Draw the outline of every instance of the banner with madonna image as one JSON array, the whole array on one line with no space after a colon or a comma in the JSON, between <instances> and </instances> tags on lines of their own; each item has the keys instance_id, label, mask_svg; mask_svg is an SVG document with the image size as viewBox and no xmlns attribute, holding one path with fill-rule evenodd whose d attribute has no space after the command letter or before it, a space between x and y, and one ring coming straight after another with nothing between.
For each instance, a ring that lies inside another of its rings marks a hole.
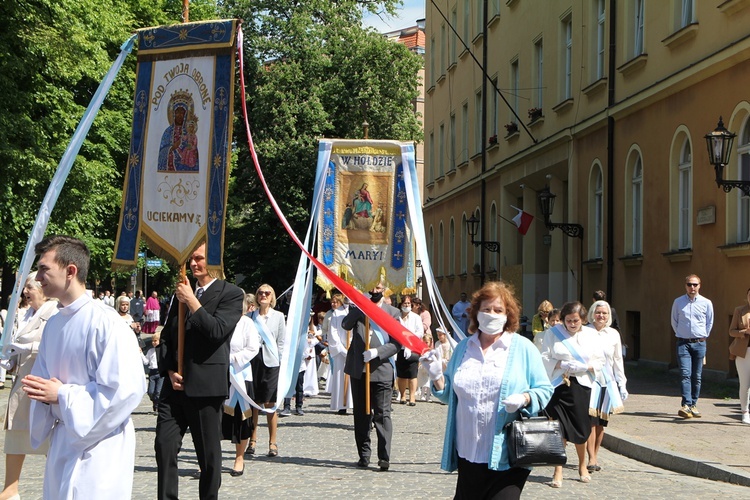
<instances>
[{"instance_id":1,"label":"banner with madonna image","mask_svg":"<svg viewBox=\"0 0 750 500\"><path fill-rule=\"evenodd\" d=\"M152 252L179 264L186 262L190 254L201 241L206 241L207 267L221 271L223 267L223 248L230 161L237 20L222 20L147 28L138 31L138 59L130 152L124 181L122 205L113 261L115 267L134 267L137 262L139 239L145 237Z\"/></svg>"},{"instance_id":2,"label":"banner with madonna image","mask_svg":"<svg viewBox=\"0 0 750 500\"><path fill-rule=\"evenodd\" d=\"M361 290L369 290L382 280L393 293L415 293L415 254L403 172L405 164L401 151L401 143L397 141L357 140L322 140L317 164L326 166L327 170L323 176L324 188L318 227L318 257L324 265L346 281ZM333 289L333 284L320 274L315 282L328 292Z\"/></svg>"}]
</instances>

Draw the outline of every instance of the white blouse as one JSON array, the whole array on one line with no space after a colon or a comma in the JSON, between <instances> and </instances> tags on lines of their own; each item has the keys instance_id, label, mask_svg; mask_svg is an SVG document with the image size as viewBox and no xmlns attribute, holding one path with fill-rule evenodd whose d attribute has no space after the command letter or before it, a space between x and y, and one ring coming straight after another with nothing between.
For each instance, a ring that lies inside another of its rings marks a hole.
<instances>
[{"instance_id":1,"label":"white blouse","mask_svg":"<svg viewBox=\"0 0 750 500\"><path fill-rule=\"evenodd\" d=\"M452 387L459 401L456 407L456 449L459 456L472 463L488 463L493 442L499 401L499 395L513 335L504 333L483 354L477 333L470 337L465 353L455 372Z\"/></svg>"}]
</instances>

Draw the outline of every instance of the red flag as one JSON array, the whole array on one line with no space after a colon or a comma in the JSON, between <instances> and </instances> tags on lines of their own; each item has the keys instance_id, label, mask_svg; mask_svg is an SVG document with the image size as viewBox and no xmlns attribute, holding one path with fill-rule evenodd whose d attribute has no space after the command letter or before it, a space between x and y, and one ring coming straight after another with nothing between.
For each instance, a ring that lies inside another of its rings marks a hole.
<instances>
[{"instance_id":1,"label":"red flag","mask_svg":"<svg viewBox=\"0 0 750 500\"><path fill-rule=\"evenodd\" d=\"M512 206L518 213L512 220L517 227L520 234L525 235L527 232L531 223L534 218L532 215L516 207Z\"/></svg>"}]
</instances>

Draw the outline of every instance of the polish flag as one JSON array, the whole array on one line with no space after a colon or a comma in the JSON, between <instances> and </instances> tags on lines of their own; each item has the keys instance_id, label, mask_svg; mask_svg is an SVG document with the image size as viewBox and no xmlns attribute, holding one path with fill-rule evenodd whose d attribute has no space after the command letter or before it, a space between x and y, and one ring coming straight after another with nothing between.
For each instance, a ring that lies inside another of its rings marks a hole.
<instances>
[{"instance_id":1,"label":"polish flag","mask_svg":"<svg viewBox=\"0 0 750 500\"><path fill-rule=\"evenodd\" d=\"M534 218L532 215L516 207L510 206L518 212L516 216L512 220L517 227L520 234L525 235L527 232L531 223Z\"/></svg>"}]
</instances>

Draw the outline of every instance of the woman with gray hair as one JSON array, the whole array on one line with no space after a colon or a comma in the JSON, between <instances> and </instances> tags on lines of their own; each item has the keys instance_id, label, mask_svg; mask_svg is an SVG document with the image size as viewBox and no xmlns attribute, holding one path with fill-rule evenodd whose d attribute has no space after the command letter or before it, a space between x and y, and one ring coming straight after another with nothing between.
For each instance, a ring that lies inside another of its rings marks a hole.
<instances>
[{"instance_id":1,"label":"woman with gray hair","mask_svg":"<svg viewBox=\"0 0 750 500\"><path fill-rule=\"evenodd\" d=\"M598 333L600 344L605 356L605 361L596 383L592 391L589 410L592 417L592 430L586 445L588 460L587 471L593 472L602 470L596 458L604 436L604 430L608 423L609 416L623 411L623 402L628 396L622 356L622 346L619 332L612 327L612 314L610 305L605 300L596 300L588 312L588 322Z\"/></svg>"},{"instance_id":2,"label":"woman with gray hair","mask_svg":"<svg viewBox=\"0 0 750 500\"><path fill-rule=\"evenodd\" d=\"M49 318L58 312L57 301L47 300L34 272L29 275L22 292L29 306L23 317L19 317L18 327L14 333L9 348L10 356L7 363L15 374L15 378L8 400L4 428L6 432L5 436L4 451L6 455L5 486L0 496L1 499L19 498L18 489L22 467L27 454L46 455L49 448L49 442L45 441L38 449L31 448L29 429L30 400L25 391L21 390L21 379L30 373L35 361L44 328Z\"/></svg>"}]
</instances>

